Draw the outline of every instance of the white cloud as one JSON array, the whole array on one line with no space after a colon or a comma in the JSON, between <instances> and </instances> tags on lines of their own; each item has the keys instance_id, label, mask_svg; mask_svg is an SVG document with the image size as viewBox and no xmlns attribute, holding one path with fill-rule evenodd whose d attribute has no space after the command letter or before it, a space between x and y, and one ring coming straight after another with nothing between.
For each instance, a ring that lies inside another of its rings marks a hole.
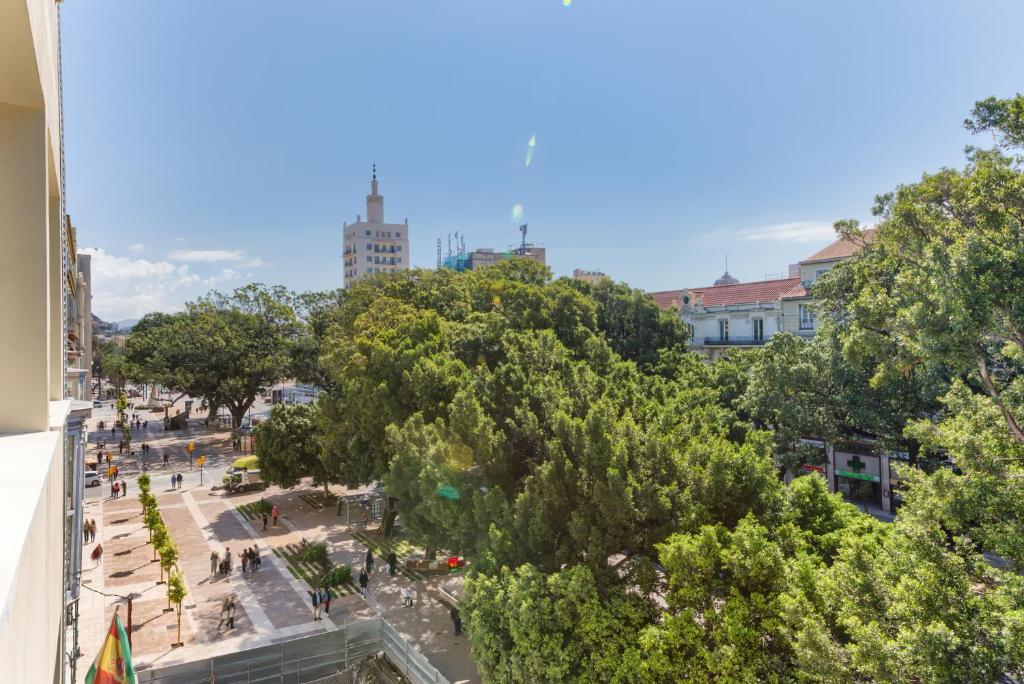
<instances>
[{"instance_id":1,"label":"white cloud","mask_svg":"<svg viewBox=\"0 0 1024 684\"><path fill-rule=\"evenodd\" d=\"M129 246L129 251L135 254L141 253L145 250L145 246L140 243L136 243Z\"/></svg>"},{"instance_id":2,"label":"white cloud","mask_svg":"<svg viewBox=\"0 0 1024 684\"><path fill-rule=\"evenodd\" d=\"M238 278L240 274L232 268L223 268L220 274L219 274L203 279L204 284L209 287L215 286L218 283Z\"/></svg>"},{"instance_id":3,"label":"white cloud","mask_svg":"<svg viewBox=\"0 0 1024 684\"><path fill-rule=\"evenodd\" d=\"M173 311L180 310L184 301L199 293L194 287L202 284L203 278L192 271L188 264L176 264L166 260L154 261L148 259L113 255L100 248L89 247L81 251L92 256L92 308L97 315L107 320L118 320L126 318L136 318L153 311Z\"/></svg>"},{"instance_id":4,"label":"white cloud","mask_svg":"<svg viewBox=\"0 0 1024 684\"><path fill-rule=\"evenodd\" d=\"M212 250L174 250L168 254L168 258L174 261L195 262L235 262L247 259L245 255L241 250L224 250L214 249Z\"/></svg>"},{"instance_id":5,"label":"white cloud","mask_svg":"<svg viewBox=\"0 0 1024 684\"><path fill-rule=\"evenodd\" d=\"M752 241L763 240L782 241L800 243L819 242L837 238L831 224L811 221L800 221L745 229L738 231L737 235L743 239Z\"/></svg>"}]
</instances>

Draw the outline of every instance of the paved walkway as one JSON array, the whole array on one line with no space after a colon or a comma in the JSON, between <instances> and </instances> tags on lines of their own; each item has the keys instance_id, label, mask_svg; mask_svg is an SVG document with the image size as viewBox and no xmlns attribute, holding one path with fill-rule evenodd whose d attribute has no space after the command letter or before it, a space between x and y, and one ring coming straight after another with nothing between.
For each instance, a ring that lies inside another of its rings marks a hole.
<instances>
[{"instance_id":1,"label":"paved walkway","mask_svg":"<svg viewBox=\"0 0 1024 684\"><path fill-rule=\"evenodd\" d=\"M136 491L119 500L105 499L87 502L85 517L96 519L105 554L97 567L89 557L95 545L85 545L80 634L82 657L78 670L81 682L100 645L116 604L121 606L122 620L127 621L127 602L95 592L124 596L133 593L133 650L136 666L140 669L205 658L338 628L345 621L381 615L452 682L480 680L465 637L454 637L447 607L435 592L436 583L446 577L442 575L417 581L420 598L414 608L403 608L399 591L411 581L400 575L390 578L380 557L366 598L351 592L332 601L330 616L313 622L307 587L274 552L304 540L328 542L332 561L349 564L357 575L367 548L351 535L333 507L319 508L310 502L311 488L283 491L273 488L259 494L231 495L198 486L198 476L189 476L183 489L173 490L154 473L154 490L162 517L180 551L179 568L185 577L188 593L181 610L181 647L174 647L178 634L178 613L167 610L166 585L158 583L162 575L143 525ZM264 531L238 511L238 507L263 497L281 506L279 525ZM235 556L231 576L210 576L210 551L223 554L228 547ZM237 553L256 545L263 561L260 571L243 574ZM238 606L233 630L220 626L220 607L225 597L234 595Z\"/></svg>"}]
</instances>

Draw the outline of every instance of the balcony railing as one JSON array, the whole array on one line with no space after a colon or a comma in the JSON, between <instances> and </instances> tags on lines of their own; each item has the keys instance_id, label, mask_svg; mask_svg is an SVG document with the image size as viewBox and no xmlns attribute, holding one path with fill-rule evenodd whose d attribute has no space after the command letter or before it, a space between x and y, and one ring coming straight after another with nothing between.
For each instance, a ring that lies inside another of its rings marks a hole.
<instances>
[{"instance_id":1,"label":"balcony railing","mask_svg":"<svg viewBox=\"0 0 1024 684\"><path fill-rule=\"evenodd\" d=\"M703 342L704 346L757 346L765 344L768 340L764 338L746 337L735 337L731 336L727 338L717 337L704 337Z\"/></svg>"}]
</instances>

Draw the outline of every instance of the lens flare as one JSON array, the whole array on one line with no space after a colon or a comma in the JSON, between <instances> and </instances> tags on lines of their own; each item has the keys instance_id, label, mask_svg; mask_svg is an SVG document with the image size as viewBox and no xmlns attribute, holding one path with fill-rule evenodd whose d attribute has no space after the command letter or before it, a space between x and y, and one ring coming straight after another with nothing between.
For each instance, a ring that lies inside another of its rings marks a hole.
<instances>
[{"instance_id":1,"label":"lens flare","mask_svg":"<svg viewBox=\"0 0 1024 684\"><path fill-rule=\"evenodd\" d=\"M524 213L522 204L518 203L513 206L511 213L511 220L517 223L521 221L523 217Z\"/></svg>"},{"instance_id":2,"label":"lens flare","mask_svg":"<svg viewBox=\"0 0 1024 684\"><path fill-rule=\"evenodd\" d=\"M536 136L532 135L528 143L528 148L526 156L525 164L528 168L531 165L534 155L536 144Z\"/></svg>"},{"instance_id":3,"label":"lens flare","mask_svg":"<svg viewBox=\"0 0 1024 684\"><path fill-rule=\"evenodd\" d=\"M563 5L564 7L568 7L571 6L572 0L563 0Z\"/></svg>"}]
</instances>

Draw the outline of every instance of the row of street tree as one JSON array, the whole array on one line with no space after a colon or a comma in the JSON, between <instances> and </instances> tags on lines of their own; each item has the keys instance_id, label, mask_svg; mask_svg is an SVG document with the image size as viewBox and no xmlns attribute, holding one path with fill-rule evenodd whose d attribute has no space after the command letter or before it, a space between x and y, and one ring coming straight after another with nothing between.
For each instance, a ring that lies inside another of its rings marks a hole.
<instances>
[{"instance_id":1,"label":"row of street tree","mask_svg":"<svg viewBox=\"0 0 1024 684\"><path fill-rule=\"evenodd\" d=\"M288 487L309 476L318 484L383 482L388 498L383 534L398 521L425 548L462 552L473 562L462 613L477 661L487 681L998 681L1004 674L1024 675L1024 435L1024 173L1014 151L1024 149L1024 98L979 102L967 126L996 136L996 149L969 151L964 169L944 169L877 199L878 229L870 242L853 221L836 224L842 235L867 243L858 255L826 275L815 288L825 325L811 343L783 334L757 350L709 364L686 351L686 331L678 317L658 310L649 297L622 284L553 280L545 266L512 260L476 272L409 271L370 278L342 291L299 295L255 285L198 300L178 314L152 314L141 320L126 345L125 375L228 408L237 424L258 395L286 377L316 384L324 391L313 406L276 407L256 434L265 479ZM900 474L907 487L897 522L883 524L833 495L817 474L784 483L780 475L807 458L798 440L808 434L832 440L871 438L879 448L907 448L915 465ZM981 551L1000 555L1008 569L986 562ZM957 469L928 466L952 457Z\"/></svg>"}]
</instances>

